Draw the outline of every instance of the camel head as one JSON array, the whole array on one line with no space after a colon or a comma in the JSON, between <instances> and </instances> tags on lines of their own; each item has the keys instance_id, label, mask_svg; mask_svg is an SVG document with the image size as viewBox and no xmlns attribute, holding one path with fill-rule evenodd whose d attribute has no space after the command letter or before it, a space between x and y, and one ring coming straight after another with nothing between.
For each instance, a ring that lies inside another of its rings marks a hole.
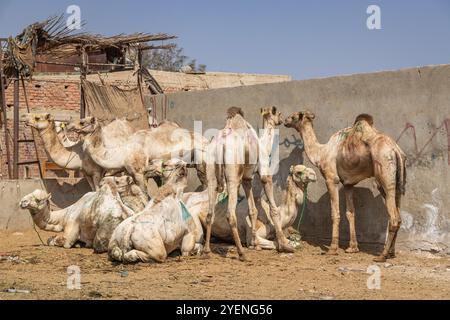
<instances>
[{"instance_id":1,"label":"camel head","mask_svg":"<svg viewBox=\"0 0 450 320\"><path fill-rule=\"evenodd\" d=\"M287 118L285 119L284 124L287 128L299 128L303 125L308 122L311 123L315 118L315 114L310 111L302 111L294 113Z\"/></svg>"},{"instance_id":2,"label":"camel head","mask_svg":"<svg viewBox=\"0 0 450 320\"><path fill-rule=\"evenodd\" d=\"M37 212L44 209L48 204L50 199L51 199L51 194L48 194L46 191L38 189L27 195L22 198L19 204L20 208L32 210Z\"/></svg>"},{"instance_id":3,"label":"camel head","mask_svg":"<svg viewBox=\"0 0 450 320\"><path fill-rule=\"evenodd\" d=\"M97 118L90 116L92 117L87 117L82 119L72 120L67 126L67 130L69 131L73 131L79 134L83 135L91 133L95 130L98 124L98 122Z\"/></svg>"},{"instance_id":4,"label":"camel head","mask_svg":"<svg viewBox=\"0 0 450 320\"><path fill-rule=\"evenodd\" d=\"M266 108L261 108L261 114L263 117L264 121L268 123L270 125L274 126L274 127L282 124L283 122L282 116L281 112L277 111L277 108L274 106Z\"/></svg>"},{"instance_id":5,"label":"camel head","mask_svg":"<svg viewBox=\"0 0 450 320\"><path fill-rule=\"evenodd\" d=\"M39 114L29 113L23 116L26 126L29 126L41 131L51 127L54 126L54 117L47 113L43 114Z\"/></svg>"},{"instance_id":6,"label":"camel head","mask_svg":"<svg viewBox=\"0 0 450 320\"><path fill-rule=\"evenodd\" d=\"M146 180L153 178L162 177L163 175L163 163L164 161L160 159L155 159L150 162L144 169L144 176Z\"/></svg>"},{"instance_id":7,"label":"camel head","mask_svg":"<svg viewBox=\"0 0 450 320\"><path fill-rule=\"evenodd\" d=\"M314 170L303 165L294 165L296 166L291 166L290 171L290 175L297 186L300 187L304 186L311 182L316 182L317 178L316 174Z\"/></svg>"},{"instance_id":8,"label":"camel head","mask_svg":"<svg viewBox=\"0 0 450 320\"><path fill-rule=\"evenodd\" d=\"M165 161L160 159L152 160L148 166L144 170L144 175L145 179L156 178L162 178L163 185L169 181L176 183L179 179L183 178L187 178L187 173L186 162L179 159L173 158L175 159L165 160Z\"/></svg>"},{"instance_id":9,"label":"camel head","mask_svg":"<svg viewBox=\"0 0 450 320\"><path fill-rule=\"evenodd\" d=\"M132 177L127 175L122 175L124 176L108 176L103 178L100 183L100 187L105 186L103 185L108 185L112 188L117 190L119 193L127 191L129 187L133 184L134 184L134 181Z\"/></svg>"}]
</instances>

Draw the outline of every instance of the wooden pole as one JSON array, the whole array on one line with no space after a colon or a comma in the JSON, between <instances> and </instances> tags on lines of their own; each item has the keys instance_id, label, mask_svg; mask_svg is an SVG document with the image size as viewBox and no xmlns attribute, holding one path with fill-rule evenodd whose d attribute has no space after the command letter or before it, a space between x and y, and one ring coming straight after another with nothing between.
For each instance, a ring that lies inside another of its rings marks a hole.
<instances>
[{"instance_id":1,"label":"wooden pole","mask_svg":"<svg viewBox=\"0 0 450 320\"><path fill-rule=\"evenodd\" d=\"M17 180L19 177L19 142L18 144L19 136L19 75L20 77L18 69L16 72L16 77L14 80L14 116L13 121L14 125L13 140L14 147L13 158L13 179Z\"/></svg>"},{"instance_id":2,"label":"wooden pole","mask_svg":"<svg viewBox=\"0 0 450 320\"><path fill-rule=\"evenodd\" d=\"M0 93L1 107L3 112L4 130L5 143L6 149L6 153L8 169L8 179L12 179L11 159L8 133L8 129L7 110L5 87L4 88L5 80L3 70L3 52L2 41L0 38Z\"/></svg>"},{"instance_id":3,"label":"wooden pole","mask_svg":"<svg viewBox=\"0 0 450 320\"><path fill-rule=\"evenodd\" d=\"M88 69L87 71L88 65L88 57L84 45L81 49L81 53L82 63L80 73L80 97L81 101L80 108L80 117L81 119L86 117L85 95L84 90L82 84L84 80L86 80Z\"/></svg>"}]
</instances>

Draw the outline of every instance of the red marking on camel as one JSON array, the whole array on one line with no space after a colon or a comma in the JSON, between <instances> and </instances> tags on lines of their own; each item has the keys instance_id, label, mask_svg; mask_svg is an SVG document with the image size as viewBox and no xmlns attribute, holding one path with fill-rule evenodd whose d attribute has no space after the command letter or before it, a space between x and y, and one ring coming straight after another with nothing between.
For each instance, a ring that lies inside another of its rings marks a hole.
<instances>
[{"instance_id":1,"label":"red marking on camel","mask_svg":"<svg viewBox=\"0 0 450 320\"><path fill-rule=\"evenodd\" d=\"M441 124L440 126L436 128L432 135L427 141L423 147L419 150L418 144L417 143L417 139L415 126L408 122L406 123L405 127L397 139L396 142L398 142L406 132L406 131L410 130L412 133L414 142L414 146L417 157L411 162L413 163L422 155L425 149L432 141L439 131L443 128L445 128L447 133L447 139L448 147L447 145L448 155L448 163L450 166L450 119L445 119Z\"/></svg>"}]
</instances>

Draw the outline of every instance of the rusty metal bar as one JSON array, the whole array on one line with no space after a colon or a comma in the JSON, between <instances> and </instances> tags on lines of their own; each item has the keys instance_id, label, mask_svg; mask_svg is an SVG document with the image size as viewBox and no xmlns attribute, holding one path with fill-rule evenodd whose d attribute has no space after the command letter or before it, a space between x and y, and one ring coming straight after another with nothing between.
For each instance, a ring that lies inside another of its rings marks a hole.
<instances>
[{"instance_id":1,"label":"rusty metal bar","mask_svg":"<svg viewBox=\"0 0 450 320\"><path fill-rule=\"evenodd\" d=\"M17 180L19 177L19 168L18 164L19 160L19 142L18 144L19 136L19 89L20 91L19 82L19 73L20 72L16 71L17 80L14 80L14 109L13 128L14 128L13 135L13 143L14 147L13 154L13 179Z\"/></svg>"},{"instance_id":2,"label":"rusty metal bar","mask_svg":"<svg viewBox=\"0 0 450 320\"><path fill-rule=\"evenodd\" d=\"M8 176L10 180L12 178L11 161L10 148L8 136L7 108L6 99L6 94L4 85L6 81L5 82L3 71L3 50L2 43L4 40L2 37L0 40L0 99L2 104L1 107L3 112L4 126L4 131L6 151L8 170Z\"/></svg>"}]
</instances>

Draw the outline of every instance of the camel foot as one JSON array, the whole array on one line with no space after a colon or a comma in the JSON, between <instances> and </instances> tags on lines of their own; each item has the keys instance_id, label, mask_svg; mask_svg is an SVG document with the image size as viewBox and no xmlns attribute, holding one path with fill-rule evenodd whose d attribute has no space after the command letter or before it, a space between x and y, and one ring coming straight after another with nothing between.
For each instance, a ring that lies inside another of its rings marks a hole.
<instances>
[{"instance_id":1,"label":"camel foot","mask_svg":"<svg viewBox=\"0 0 450 320\"><path fill-rule=\"evenodd\" d=\"M239 260L242 262L246 262L249 261L246 255L244 254L240 254L239 256Z\"/></svg>"},{"instance_id":2,"label":"camel foot","mask_svg":"<svg viewBox=\"0 0 450 320\"><path fill-rule=\"evenodd\" d=\"M337 249L329 249L326 254L329 255L333 256L337 256L338 254Z\"/></svg>"},{"instance_id":3,"label":"camel foot","mask_svg":"<svg viewBox=\"0 0 450 320\"><path fill-rule=\"evenodd\" d=\"M357 247L350 247L346 249L345 252L348 253L357 253L359 252L359 248Z\"/></svg>"},{"instance_id":4,"label":"camel foot","mask_svg":"<svg viewBox=\"0 0 450 320\"><path fill-rule=\"evenodd\" d=\"M278 252L283 253L294 253L295 251L295 250L291 245L287 244L280 244L278 247Z\"/></svg>"},{"instance_id":5,"label":"camel foot","mask_svg":"<svg viewBox=\"0 0 450 320\"><path fill-rule=\"evenodd\" d=\"M263 249L258 245L254 246L256 245L252 245L248 247L248 248L252 250L260 251Z\"/></svg>"},{"instance_id":6,"label":"camel foot","mask_svg":"<svg viewBox=\"0 0 450 320\"><path fill-rule=\"evenodd\" d=\"M376 262L383 263L381 262L386 262L387 258L386 256L381 255L379 256L374 258L373 261Z\"/></svg>"}]
</instances>

